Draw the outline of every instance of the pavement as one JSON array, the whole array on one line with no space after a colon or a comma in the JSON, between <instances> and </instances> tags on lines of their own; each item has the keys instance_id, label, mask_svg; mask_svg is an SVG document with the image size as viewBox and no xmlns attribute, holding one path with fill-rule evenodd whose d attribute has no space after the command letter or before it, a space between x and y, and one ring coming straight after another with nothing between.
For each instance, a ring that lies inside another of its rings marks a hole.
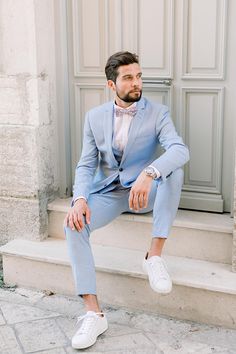
<instances>
[{"instance_id":1,"label":"pavement","mask_svg":"<svg viewBox=\"0 0 236 354\"><path fill-rule=\"evenodd\" d=\"M123 308L101 304L103 311L108 315L109 329L99 337L95 345L85 350L75 350L71 348L70 340L76 329L76 321L78 316L84 314L83 300L75 296L65 296L15 287L7 288L3 283L0 288L0 354L40 353L49 354L95 353L130 354L188 354L192 353L205 354L236 354L236 330L179 320L141 311L132 311L127 308Z\"/></svg>"}]
</instances>

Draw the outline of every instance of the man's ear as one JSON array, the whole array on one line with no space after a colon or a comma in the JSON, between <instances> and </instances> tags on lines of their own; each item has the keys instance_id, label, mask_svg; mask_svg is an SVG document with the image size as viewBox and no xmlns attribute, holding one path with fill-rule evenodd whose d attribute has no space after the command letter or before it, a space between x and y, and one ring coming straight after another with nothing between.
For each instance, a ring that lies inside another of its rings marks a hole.
<instances>
[{"instance_id":1,"label":"man's ear","mask_svg":"<svg viewBox=\"0 0 236 354\"><path fill-rule=\"evenodd\" d=\"M116 90L116 86L114 82L112 80L108 80L107 83L108 87L114 91Z\"/></svg>"}]
</instances>

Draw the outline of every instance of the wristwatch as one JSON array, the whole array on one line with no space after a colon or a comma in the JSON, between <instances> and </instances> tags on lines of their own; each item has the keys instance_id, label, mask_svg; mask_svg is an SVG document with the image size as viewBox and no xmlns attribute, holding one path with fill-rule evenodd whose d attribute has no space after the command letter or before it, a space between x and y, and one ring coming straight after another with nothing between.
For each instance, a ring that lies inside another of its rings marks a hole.
<instances>
[{"instance_id":1,"label":"wristwatch","mask_svg":"<svg viewBox=\"0 0 236 354\"><path fill-rule=\"evenodd\" d=\"M157 175L154 168L150 166L148 166L148 167L144 169L144 171L148 177L149 176L152 177L154 180L157 176Z\"/></svg>"}]
</instances>

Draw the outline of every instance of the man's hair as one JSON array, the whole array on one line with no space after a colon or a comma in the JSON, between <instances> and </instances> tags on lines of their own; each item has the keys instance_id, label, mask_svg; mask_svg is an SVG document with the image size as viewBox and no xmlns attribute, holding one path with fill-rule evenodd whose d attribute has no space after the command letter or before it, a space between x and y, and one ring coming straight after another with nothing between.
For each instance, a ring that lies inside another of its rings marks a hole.
<instances>
[{"instance_id":1,"label":"man's hair","mask_svg":"<svg viewBox=\"0 0 236 354\"><path fill-rule=\"evenodd\" d=\"M115 84L118 74L118 70L120 66L127 65L135 63L139 64L139 59L137 54L128 52L129 51L122 51L114 54L108 58L105 68L105 72L107 80L112 80Z\"/></svg>"}]
</instances>

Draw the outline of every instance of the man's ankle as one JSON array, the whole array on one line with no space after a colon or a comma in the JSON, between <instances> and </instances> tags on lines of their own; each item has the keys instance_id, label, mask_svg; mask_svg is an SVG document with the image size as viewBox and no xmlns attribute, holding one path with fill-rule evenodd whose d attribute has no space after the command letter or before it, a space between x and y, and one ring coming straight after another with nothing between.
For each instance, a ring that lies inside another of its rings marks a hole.
<instances>
[{"instance_id":1,"label":"man's ankle","mask_svg":"<svg viewBox=\"0 0 236 354\"><path fill-rule=\"evenodd\" d=\"M83 295L84 304L85 304L86 311L92 311L96 313L98 313L102 312L97 301L97 299L96 295L88 294L84 294L86 295ZM102 316L101 314L100 316Z\"/></svg>"},{"instance_id":2,"label":"man's ankle","mask_svg":"<svg viewBox=\"0 0 236 354\"><path fill-rule=\"evenodd\" d=\"M161 257L161 252L156 252L151 251L147 252L145 259L148 259L152 257L153 256L157 256Z\"/></svg>"},{"instance_id":3,"label":"man's ankle","mask_svg":"<svg viewBox=\"0 0 236 354\"><path fill-rule=\"evenodd\" d=\"M153 256L157 256L161 257L161 252L153 251L152 252L148 252L148 257L146 258L149 258Z\"/></svg>"}]
</instances>

